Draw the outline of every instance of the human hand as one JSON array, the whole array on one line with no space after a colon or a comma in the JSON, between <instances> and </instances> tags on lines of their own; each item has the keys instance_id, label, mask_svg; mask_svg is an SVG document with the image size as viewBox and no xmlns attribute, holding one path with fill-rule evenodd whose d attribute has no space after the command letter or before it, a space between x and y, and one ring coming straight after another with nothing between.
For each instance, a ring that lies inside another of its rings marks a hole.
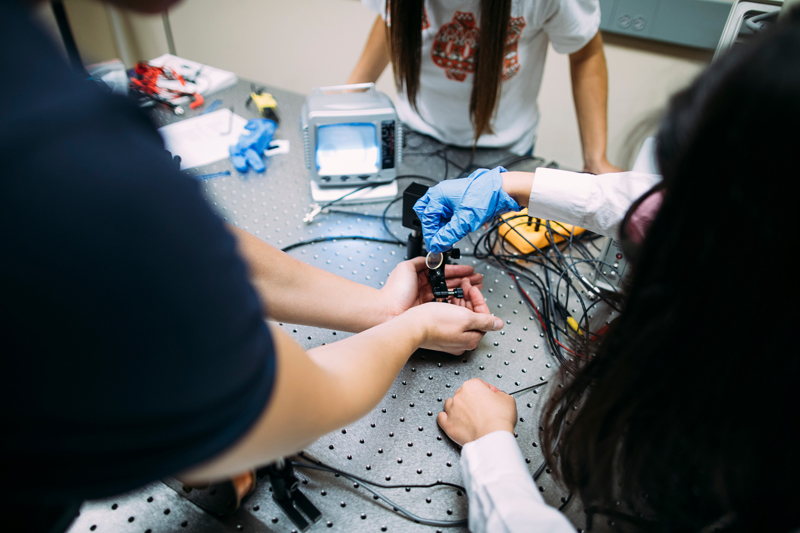
<instances>
[{"instance_id":1,"label":"human hand","mask_svg":"<svg viewBox=\"0 0 800 533\"><path fill-rule=\"evenodd\" d=\"M507 171L502 166L491 170L479 169L466 178L444 181L432 188L413 206L421 222L426 248L432 252L443 252L448 250L458 241L471 232L476 230L485 222L500 214L521 209L517 202L503 190L503 179L501 174Z\"/></svg>"},{"instance_id":2,"label":"human hand","mask_svg":"<svg viewBox=\"0 0 800 533\"><path fill-rule=\"evenodd\" d=\"M465 306L455 305L448 303L430 302L411 309L397 319L414 320L417 327L422 328L423 332L423 339L420 347L426 349L440 351L460 356L464 351L475 349L486 331L497 331L503 327L503 321L489 314L487 307L485 312L477 312L470 310Z\"/></svg>"},{"instance_id":3,"label":"human hand","mask_svg":"<svg viewBox=\"0 0 800 533\"><path fill-rule=\"evenodd\" d=\"M603 174L623 172L622 169L613 165L605 157L595 162L585 161L584 172L586 172L598 175Z\"/></svg>"},{"instance_id":4,"label":"human hand","mask_svg":"<svg viewBox=\"0 0 800 533\"><path fill-rule=\"evenodd\" d=\"M239 172L246 172L249 164L256 172L264 172L266 167L263 161L262 156L263 152L269 145L272 139L277 126L275 122L268 119L258 118L249 120L245 127L245 131L240 137L237 143L229 147L229 151L232 163Z\"/></svg>"},{"instance_id":5,"label":"human hand","mask_svg":"<svg viewBox=\"0 0 800 533\"><path fill-rule=\"evenodd\" d=\"M384 321L399 315L411 308L432 301L433 297L432 289L427 276L428 272L424 257L419 257L402 262L392 271L380 293L383 300ZM461 302L471 310L475 308L474 296L483 303L483 298L479 291L483 286L483 276L474 272L472 267L464 265L445 265L445 272L448 289L461 286L464 291L465 298ZM477 288L477 295L470 289ZM464 286L465 279L468 283Z\"/></svg>"},{"instance_id":6,"label":"human hand","mask_svg":"<svg viewBox=\"0 0 800 533\"><path fill-rule=\"evenodd\" d=\"M462 446L495 431L502 430L513 433L517 418L516 402L512 397L480 379L475 378L465 382L455 393L453 397L446 400L444 406L444 410L438 414L437 419L439 425L453 441Z\"/></svg>"}]
</instances>

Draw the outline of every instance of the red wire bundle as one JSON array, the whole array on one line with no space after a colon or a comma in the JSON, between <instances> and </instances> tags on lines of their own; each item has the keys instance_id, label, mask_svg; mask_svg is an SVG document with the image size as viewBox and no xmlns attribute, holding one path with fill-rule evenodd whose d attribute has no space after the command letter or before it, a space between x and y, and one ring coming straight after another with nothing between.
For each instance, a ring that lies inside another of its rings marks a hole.
<instances>
[{"instance_id":1,"label":"red wire bundle","mask_svg":"<svg viewBox=\"0 0 800 533\"><path fill-rule=\"evenodd\" d=\"M159 79L163 78L167 80L178 80L182 86L186 87L186 80L172 68L166 67L156 67L144 62L137 62L135 69L135 77L130 80L131 88L142 93L150 96L159 101L170 104L169 100L185 96L190 97L193 101L190 107L193 108L197 107L203 103L203 98L199 93L182 91L172 89L168 89L158 86Z\"/></svg>"}]
</instances>

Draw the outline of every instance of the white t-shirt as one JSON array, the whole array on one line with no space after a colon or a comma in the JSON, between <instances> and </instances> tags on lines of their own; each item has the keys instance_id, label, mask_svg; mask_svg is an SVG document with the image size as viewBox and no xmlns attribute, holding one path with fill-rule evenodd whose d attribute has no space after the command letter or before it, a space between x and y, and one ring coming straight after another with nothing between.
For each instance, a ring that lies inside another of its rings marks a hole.
<instances>
[{"instance_id":1,"label":"white t-shirt","mask_svg":"<svg viewBox=\"0 0 800 533\"><path fill-rule=\"evenodd\" d=\"M507 42L500 99L492 124L495 134L480 136L478 145L484 147L507 147L518 153L524 153L533 145L539 120L537 100L549 41L558 53L569 54L580 50L598 33L600 21L599 0L514 0L512 4L509 37ZM469 113L469 103L473 83L474 51L479 35L480 12L478 0L425 0L422 30L422 59L417 107L419 112L414 112L404 94L398 95L396 107L401 120L414 130L431 136L445 143L460 146L472 146L474 135ZM387 0L362 0L363 4L385 17Z\"/></svg>"}]
</instances>

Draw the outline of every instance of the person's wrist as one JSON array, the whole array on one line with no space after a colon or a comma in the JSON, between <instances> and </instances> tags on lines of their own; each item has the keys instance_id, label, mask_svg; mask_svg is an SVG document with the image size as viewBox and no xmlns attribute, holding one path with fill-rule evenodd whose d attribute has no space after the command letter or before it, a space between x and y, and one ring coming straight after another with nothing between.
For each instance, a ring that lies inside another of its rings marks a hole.
<instances>
[{"instance_id":1,"label":"person's wrist","mask_svg":"<svg viewBox=\"0 0 800 533\"><path fill-rule=\"evenodd\" d=\"M520 207L527 207L529 200L535 174L528 172L507 172L502 174L503 180L502 190L508 194Z\"/></svg>"},{"instance_id":2,"label":"person's wrist","mask_svg":"<svg viewBox=\"0 0 800 533\"><path fill-rule=\"evenodd\" d=\"M372 315L374 318L375 325L385 323L402 315L404 310L400 309L396 306L395 298L391 295L379 290L378 295L374 300L375 305L372 311Z\"/></svg>"},{"instance_id":3,"label":"person's wrist","mask_svg":"<svg viewBox=\"0 0 800 533\"><path fill-rule=\"evenodd\" d=\"M421 305L410 309L398 315L394 320L400 321L408 332L408 336L413 339L414 343L418 348L426 344L431 335L431 322L426 317L426 311Z\"/></svg>"},{"instance_id":4,"label":"person's wrist","mask_svg":"<svg viewBox=\"0 0 800 533\"><path fill-rule=\"evenodd\" d=\"M509 433L514 434L514 425L508 422L495 421L490 424L483 426L476 431L474 437L472 441L477 440L485 436L498 431L505 431Z\"/></svg>"},{"instance_id":5,"label":"person's wrist","mask_svg":"<svg viewBox=\"0 0 800 533\"><path fill-rule=\"evenodd\" d=\"M584 164L586 170L591 170L601 168L605 165L609 164L607 160L606 156L603 152L603 154L595 154L584 158Z\"/></svg>"},{"instance_id":6,"label":"person's wrist","mask_svg":"<svg viewBox=\"0 0 800 533\"><path fill-rule=\"evenodd\" d=\"M393 296L389 294L386 291L364 286L368 291L366 295L361 295L359 299L366 304L362 309L365 325L364 330L384 323L396 317L402 313L402 310L395 309Z\"/></svg>"}]
</instances>

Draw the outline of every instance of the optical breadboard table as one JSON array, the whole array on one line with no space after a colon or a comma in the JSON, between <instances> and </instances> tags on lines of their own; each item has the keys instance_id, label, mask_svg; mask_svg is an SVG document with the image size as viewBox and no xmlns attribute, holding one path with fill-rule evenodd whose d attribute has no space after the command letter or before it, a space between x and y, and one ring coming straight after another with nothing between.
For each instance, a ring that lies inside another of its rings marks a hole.
<instances>
[{"instance_id":1,"label":"optical breadboard table","mask_svg":"<svg viewBox=\"0 0 800 533\"><path fill-rule=\"evenodd\" d=\"M380 483L403 485L447 481L464 486L459 463L460 450L437 425L436 418L446 400L467 380L476 376L508 392L549 380L543 387L516 396L518 411L516 437L532 474L543 462L539 433L539 413L558 382L558 363L548 349L540 323L520 297L510 276L484 261L465 256L458 263L470 265L484 275L484 294L492 312L506 322L503 331L487 333L476 349L461 356L424 351L413 354L379 405L359 421L324 436L304 451L305 457ZM201 186L211 204L223 219L280 248L309 239L347 235L388 238L380 217L387 204L331 206L342 212L319 214L310 226L302 222L311 201L298 121L303 95L267 87L277 100L281 122L275 138L290 140L290 153L268 158L266 173L238 174L228 159L190 171L195 175L230 171L230 175L203 180ZM158 480L130 493L99 501L85 502L69 532L74 533L98 532L149 533L180 532L291 532L297 529L272 500L268 478L262 477L257 488L236 513L222 519L206 513ZM466 527L448 528L420 525L399 515L357 484L329 473L297 469L301 489L323 514L309 531L389 531L399 532L466 531ZM378 289L407 252L404 246L354 240L339 240L298 247L288 253L312 265ZM463 150L447 148L448 164L437 152L445 147L427 137L411 133L406 136L405 155L399 175L416 174L439 180L456 177L469 164L491 167L515 157L503 150ZM468 517L468 495L450 487L377 489L395 502L423 518L454 521ZM348 337L348 333L282 323L280 327L307 350ZM251 87L250 82L243 82L209 97L246 118L256 117L254 108L245 106ZM555 483L548 468L536 483L548 505L559 506L569 494ZM397 238L405 242L409 232L400 224L401 201L390 208L388 225ZM194 116L203 110L188 111L181 118L166 109L151 112L159 126ZM575 497L564 511L578 528L584 527L583 511ZM515 170L535 170L536 160L514 166ZM460 245L463 255L473 253L472 245L466 239ZM401 191L414 180L402 178L398 181Z\"/></svg>"}]
</instances>

